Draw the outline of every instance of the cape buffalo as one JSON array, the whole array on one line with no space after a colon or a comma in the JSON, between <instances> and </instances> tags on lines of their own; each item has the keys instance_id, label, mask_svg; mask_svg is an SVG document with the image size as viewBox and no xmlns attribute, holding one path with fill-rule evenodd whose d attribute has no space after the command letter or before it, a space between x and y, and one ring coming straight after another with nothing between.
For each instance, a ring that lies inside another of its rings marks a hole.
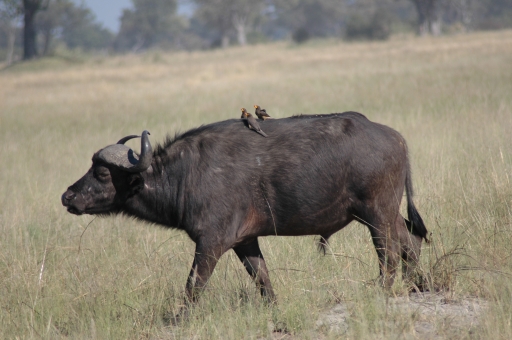
<instances>
[{"instance_id":1,"label":"cape buffalo","mask_svg":"<svg viewBox=\"0 0 512 340\"><path fill-rule=\"evenodd\" d=\"M202 126L167 140L153 151L146 131L142 132L140 156L123 143L136 136L128 136L94 154L90 170L62 195L62 203L72 214L123 214L165 226L184 230L196 244L195 255L186 286L186 304L197 301L198 293L206 284L222 254L232 248L267 300L273 302L275 298L264 259L258 244L258 237L274 235L286 236L319 235L323 250L330 236L355 219L369 228L379 259L382 284L387 288L393 284L396 269L402 258L404 275L409 275L417 264L423 238L427 241L427 230L412 200L413 192L406 142L398 132L386 126L372 122L360 113L346 112L341 114L301 115L288 118L260 121L261 126L268 135L268 139L246 128L241 119L233 119ZM408 221L400 215L399 209L405 187Z\"/></svg>"}]
</instances>

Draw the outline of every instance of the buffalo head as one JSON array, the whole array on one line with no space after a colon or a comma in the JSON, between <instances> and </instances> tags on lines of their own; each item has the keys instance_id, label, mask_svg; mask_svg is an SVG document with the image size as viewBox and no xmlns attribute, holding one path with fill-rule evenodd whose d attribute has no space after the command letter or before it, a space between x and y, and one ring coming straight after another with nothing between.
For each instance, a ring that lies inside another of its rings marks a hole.
<instances>
[{"instance_id":1,"label":"buffalo head","mask_svg":"<svg viewBox=\"0 0 512 340\"><path fill-rule=\"evenodd\" d=\"M62 204L67 208L68 212L79 215L84 214L106 214L118 212L127 199L139 192L144 185L144 179L140 174L148 169L152 161L152 148L148 138L149 132L145 130L141 136L131 135L123 138L113 145L108 146L100 150L93 155L91 167L87 173L70 187L61 197ZM131 148L123 144L128 140L141 137L141 152L139 157Z\"/></svg>"}]
</instances>

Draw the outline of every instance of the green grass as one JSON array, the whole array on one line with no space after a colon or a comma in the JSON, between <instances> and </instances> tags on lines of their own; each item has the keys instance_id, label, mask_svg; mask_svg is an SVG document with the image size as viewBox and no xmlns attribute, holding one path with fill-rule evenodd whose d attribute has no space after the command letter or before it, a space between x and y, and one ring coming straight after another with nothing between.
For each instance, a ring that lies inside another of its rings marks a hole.
<instances>
[{"instance_id":1,"label":"green grass","mask_svg":"<svg viewBox=\"0 0 512 340\"><path fill-rule=\"evenodd\" d=\"M61 59L49 59L14 65L0 73L0 241L0 339L13 338L265 338L270 336L269 321L283 321L294 338L337 338L315 324L319 314L340 301L349 304L351 316L347 338L395 338L410 335L414 314L409 318L385 312L386 294L371 283L378 275L377 258L367 229L355 222L332 237L331 249L336 255L320 256L312 237L267 237L260 242L279 301L278 309L269 309L260 301L257 290L232 251L223 256L189 323L176 327L165 327L161 316L179 309L195 246L185 234L120 217L102 218L69 215L60 204L60 194L87 171L92 153L124 136L149 129L152 143L162 142L166 135L211 122L239 116L239 108L259 104L277 118L299 113L322 113L354 110L400 131L409 143L417 206L432 234L432 244L423 246L421 266L428 278L450 298L483 297L491 303L475 333L459 332L458 337L512 338L511 282L512 263L512 30L428 39L407 38L375 43L345 43L333 41L297 47L283 43L205 52L167 54L154 52L139 56L85 58L79 62ZM451 337L450 328L440 321L436 326L441 337ZM403 296L405 290L399 279L392 293Z\"/></svg>"}]
</instances>

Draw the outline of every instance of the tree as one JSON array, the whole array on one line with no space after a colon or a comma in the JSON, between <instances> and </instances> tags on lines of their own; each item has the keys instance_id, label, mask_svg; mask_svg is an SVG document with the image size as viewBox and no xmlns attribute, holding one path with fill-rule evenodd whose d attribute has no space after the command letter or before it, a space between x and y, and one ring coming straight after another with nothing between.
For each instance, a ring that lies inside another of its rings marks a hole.
<instances>
[{"instance_id":1,"label":"tree","mask_svg":"<svg viewBox=\"0 0 512 340\"><path fill-rule=\"evenodd\" d=\"M391 24L394 19L392 15L393 10L397 10L400 5L397 1L389 0L351 0L343 9L342 19L345 33L344 38L348 40L384 40L388 38L391 33ZM406 3L409 7L411 3Z\"/></svg>"},{"instance_id":2,"label":"tree","mask_svg":"<svg viewBox=\"0 0 512 340\"><path fill-rule=\"evenodd\" d=\"M222 48L229 45L230 36L233 31L236 32L237 41L241 45L247 45L247 35L248 31L263 15L265 5L265 1L261 0L196 0L197 9L195 15L198 21L202 22L206 26L216 31L220 39Z\"/></svg>"},{"instance_id":3,"label":"tree","mask_svg":"<svg viewBox=\"0 0 512 340\"><path fill-rule=\"evenodd\" d=\"M121 27L114 44L117 50L127 50L138 51L138 50L168 43L172 43L173 39L179 31L182 24L176 13L177 8L177 4L176 0L132 0L133 8L124 10L121 19Z\"/></svg>"},{"instance_id":4,"label":"tree","mask_svg":"<svg viewBox=\"0 0 512 340\"><path fill-rule=\"evenodd\" d=\"M481 29L499 29L512 27L512 2L509 0L478 0L479 6L474 6L472 13L474 20L474 27ZM471 2L477 2L475 0Z\"/></svg>"},{"instance_id":5,"label":"tree","mask_svg":"<svg viewBox=\"0 0 512 340\"><path fill-rule=\"evenodd\" d=\"M262 1L248 0L239 0L234 3L231 9L232 13L232 20L233 26L236 31L238 44L243 46L247 44L247 32L250 27L254 24L257 19L261 17L263 10L264 4Z\"/></svg>"},{"instance_id":6,"label":"tree","mask_svg":"<svg viewBox=\"0 0 512 340\"><path fill-rule=\"evenodd\" d=\"M23 35L24 39L23 44L24 48L23 59L26 60L34 58L38 55L37 50L36 33L35 22L36 14L40 11L46 8L48 4L48 0L22 0L23 5L24 25L24 31Z\"/></svg>"},{"instance_id":7,"label":"tree","mask_svg":"<svg viewBox=\"0 0 512 340\"><path fill-rule=\"evenodd\" d=\"M7 36L7 50L6 61L7 65L11 64L13 60L15 41L16 37L17 25L18 18L20 17L21 11L18 0L0 0L0 26Z\"/></svg>"},{"instance_id":8,"label":"tree","mask_svg":"<svg viewBox=\"0 0 512 340\"><path fill-rule=\"evenodd\" d=\"M40 32L43 37L43 50L42 55L47 55L49 52L51 42L55 35L63 18L64 13L67 8L73 6L72 2L65 0L55 0L48 3L48 8L43 12L38 15L35 22L36 32Z\"/></svg>"},{"instance_id":9,"label":"tree","mask_svg":"<svg viewBox=\"0 0 512 340\"><path fill-rule=\"evenodd\" d=\"M113 34L96 21L96 18L89 8L84 7L83 5L77 6L69 0L58 0L61 2L70 4L72 6L65 6L62 15L62 19L59 25L60 27L60 39L65 43L68 48L73 49L79 47L86 50L107 48L111 43L113 38Z\"/></svg>"},{"instance_id":10,"label":"tree","mask_svg":"<svg viewBox=\"0 0 512 340\"><path fill-rule=\"evenodd\" d=\"M414 4L417 10L418 18L418 31L420 36L424 36L428 34L437 35L441 34L441 17L439 11L438 4L439 0L411 0Z\"/></svg>"},{"instance_id":11,"label":"tree","mask_svg":"<svg viewBox=\"0 0 512 340\"><path fill-rule=\"evenodd\" d=\"M473 11L474 1L468 0L455 0L452 5L455 7L456 11L465 30L468 31L470 28L472 23L473 15Z\"/></svg>"},{"instance_id":12,"label":"tree","mask_svg":"<svg viewBox=\"0 0 512 340\"><path fill-rule=\"evenodd\" d=\"M334 35L339 35L341 28L341 22L344 6L343 1L329 0L275 0L273 3L279 24L292 32L292 37L322 37Z\"/></svg>"},{"instance_id":13,"label":"tree","mask_svg":"<svg viewBox=\"0 0 512 340\"><path fill-rule=\"evenodd\" d=\"M72 0L50 0L47 9L39 14L36 20L36 29L43 37L43 55L48 55L52 41L57 38L71 49L79 47L87 50L94 49L105 48L111 43L112 35L109 31L98 24L91 10L81 5L77 6Z\"/></svg>"}]
</instances>

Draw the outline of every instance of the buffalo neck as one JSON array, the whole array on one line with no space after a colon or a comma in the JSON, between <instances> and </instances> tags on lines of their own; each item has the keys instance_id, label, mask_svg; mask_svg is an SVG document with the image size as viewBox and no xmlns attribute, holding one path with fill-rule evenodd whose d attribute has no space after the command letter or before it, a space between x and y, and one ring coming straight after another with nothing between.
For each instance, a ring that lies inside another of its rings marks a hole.
<instances>
[{"instance_id":1,"label":"buffalo neck","mask_svg":"<svg viewBox=\"0 0 512 340\"><path fill-rule=\"evenodd\" d=\"M127 200L123 208L123 212L131 216L150 222L173 228L179 228L179 217L178 196L178 186L179 180L176 175L174 167L167 164L162 164L161 160L155 157L149 169L141 173L144 183L144 187L138 193Z\"/></svg>"}]
</instances>

